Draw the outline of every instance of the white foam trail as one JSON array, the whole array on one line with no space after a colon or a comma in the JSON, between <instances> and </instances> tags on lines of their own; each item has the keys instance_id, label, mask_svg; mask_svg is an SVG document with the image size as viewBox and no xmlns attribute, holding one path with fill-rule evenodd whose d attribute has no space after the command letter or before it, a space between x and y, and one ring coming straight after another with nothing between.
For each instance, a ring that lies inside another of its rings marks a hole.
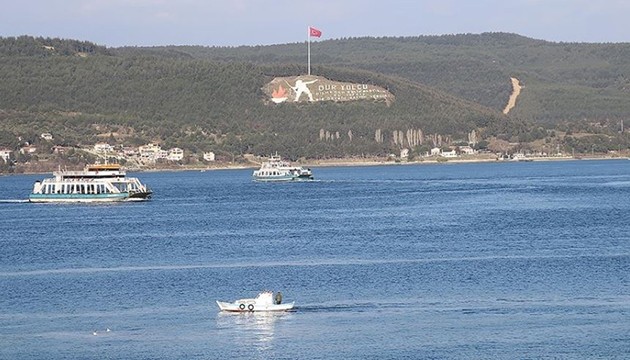
<instances>
[{"instance_id":1,"label":"white foam trail","mask_svg":"<svg viewBox=\"0 0 630 360\"><path fill-rule=\"evenodd\" d=\"M505 256L473 257L460 257L425 259L324 259L310 262L298 261L253 263L215 264L166 265L134 266L110 267L80 268L50 269L0 272L0 276L10 277L73 274L82 274L114 272L153 271L176 270L203 269L222 269L245 268L276 267L305 267L328 266L361 265L396 264L411 263L430 263L476 261L500 260L511 259L519 260L534 259L557 259L580 258L609 258L628 257L630 254L620 253L622 254L584 255L539 255L527 256L523 255Z\"/></svg>"},{"instance_id":2,"label":"white foam trail","mask_svg":"<svg viewBox=\"0 0 630 360\"><path fill-rule=\"evenodd\" d=\"M0 203L26 203L30 201L27 199L0 199Z\"/></svg>"}]
</instances>

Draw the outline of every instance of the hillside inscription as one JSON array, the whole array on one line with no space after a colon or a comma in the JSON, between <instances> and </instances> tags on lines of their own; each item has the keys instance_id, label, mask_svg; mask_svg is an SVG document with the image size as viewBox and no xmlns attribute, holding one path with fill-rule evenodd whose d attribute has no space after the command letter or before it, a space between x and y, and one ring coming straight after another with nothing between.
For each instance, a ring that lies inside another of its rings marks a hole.
<instances>
[{"instance_id":1,"label":"hillside inscription","mask_svg":"<svg viewBox=\"0 0 630 360\"><path fill-rule=\"evenodd\" d=\"M376 85L333 81L320 76L316 76L302 75L303 76L285 77L279 77L275 78L262 89L272 102L278 104L285 102L308 102L329 101L342 102L363 100L382 101L389 103L393 101L394 97L392 93L385 89Z\"/></svg>"}]
</instances>

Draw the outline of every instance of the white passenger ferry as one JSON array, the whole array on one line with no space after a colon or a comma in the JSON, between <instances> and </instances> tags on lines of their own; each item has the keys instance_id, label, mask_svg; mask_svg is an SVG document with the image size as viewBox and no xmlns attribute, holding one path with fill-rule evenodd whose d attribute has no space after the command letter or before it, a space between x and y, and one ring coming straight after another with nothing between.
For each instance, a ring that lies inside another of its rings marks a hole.
<instances>
[{"instance_id":1,"label":"white passenger ferry","mask_svg":"<svg viewBox=\"0 0 630 360\"><path fill-rule=\"evenodd\" d=\"M253 176L256 181L283 181L306 180L313 180L313 175L311 169L291 165L287 162L282 160L281 157L276 154L267 161L262 163L261 168L253 172Z\"/></svg>"},{"instance_id":2,"label":"white passenger ferry","mask_svg":"<svg viewBox=\"0 0 630 360\"><path fill-rule=\"evenodd\" d=\"M34 203L55 202L102 202L135 201L148 200L153 192L136 178L127 176L118 164L104 164L102 165L89 165L82 171L69 171L61 170L53 173L54 177L35 182L32 192L29 196L29 201Z\"/></svg>"}]
</instances>

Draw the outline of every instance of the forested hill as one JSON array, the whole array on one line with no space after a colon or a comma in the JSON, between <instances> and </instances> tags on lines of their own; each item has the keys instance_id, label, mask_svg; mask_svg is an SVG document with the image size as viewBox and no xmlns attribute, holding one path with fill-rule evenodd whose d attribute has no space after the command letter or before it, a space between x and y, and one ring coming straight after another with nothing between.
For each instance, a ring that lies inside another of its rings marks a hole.
<instances>
[{"instance_id":1,"label":"forested hill","mask_svg":"<svg viewBox=\"0 0 630 360\"><path fill-rule=\"evenodd\" d=\"M21 142L37 143L42 132L55 134L55 142L61 145L90 145L102 140L113 144L136 145L157 142L166 148L177 146L191 152L214 151L220 154L238 155L248 153L263 155L277 151L291 157L338 157L358 155L384 155L410 144L403 140L403 134L411 130L420 135L425 146L446 145L454 140L466 140L473 130L480 137L518 134L525 131L519 123L503 116L500 112L403 78L390 77L371 71L325 65L317 66L317 75L338 81L375 84L390 89L396 100L390 104L372 101L270 104L260 89L275 77L304 74L304 66L292 64L255 64L248 61L221 61L198 57L153 55L149 56L143 50L119 51L81 42L23 37L0 39L0 122L0 147L17 148ZM392 141L395 131L400 141Z\"/></svg>"},{"instance_id":2,"label":"forested hill","mask_svg":"<svg viewBox=\"0 0 630 360\"><path fill-rule=\"evenodd\" d=\"M608 44L568 43L554 43L506 33L477 34L407 37L357 38L317 41L311 44L313 64L366 70L400 77L438 89L501 111L511 90L510 77L517 77L525 88L512 115L541 123L554 124L579 120L599 121L606 119L630 119L630 43ZM306 43L267 46L209 47L186 46L146 48L116 48L118 54L152 54L156 56L252 62L258 64L304 63L306 55Z\"/></svg>"},{"instance_id":3,"label":"forested hill","mask_svg":"<svg viewBox=\"0 0 630 360\"><path fill-rule=\"evenodd\" d=\"M83 41L28 37L0 38L0 148L18 150L23 144L41 144L40 134L52 132L55 141L40 148L50 149L51 145L86 146L105 140L112 145L140 145L155 141L165 148L179 147L195 155L207 150L232 158L245 154L267 155L276 151L293 159L395 154L404 146L419 154L434 146L446 147L471 141L477 144L498 139L504 144L529 143L540 139L539 148L554 147L563 151L626 148L629 139L617 129L618 120L630 119L629 78L630 44L556 44L509 34L468 35L327 40L312 43L313 73L335 81L379 86L393 93L394 102L372 101L297 103L272 104L262 88L276 77L306 74L305 44L224 48L186 46L109 48ZM524 86L513 110L506 116L501 113L512 91L510 77L517 77ZM556 139L554 128L566 135ZM603 134L587 139L583 134ZM547 123L545 128L534 124L538 121ZM580 137L565 136L579 131Z\"/></svg>"}]
</instances>

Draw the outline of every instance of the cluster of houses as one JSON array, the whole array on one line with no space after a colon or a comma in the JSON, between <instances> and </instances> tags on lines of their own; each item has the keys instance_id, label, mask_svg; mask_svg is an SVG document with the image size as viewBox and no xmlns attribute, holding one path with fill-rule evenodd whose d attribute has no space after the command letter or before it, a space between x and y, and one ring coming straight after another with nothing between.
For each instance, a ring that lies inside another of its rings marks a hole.
<instances>
[{"instance_id":1,"label":"cluster of houses","mask_svg":"<svg viewBox=\"0 0 630 360\"><path fill-rule=\"evenodd\" d=\"M120 158L131 159L136 159L143 163L154 163L160 161L167 161L178 162L184 160L184 150L176 147L166 150L162 149L159 145L153 144L142 145L136 148L132 147L115 147L107 143L98 143L94 145L93 152L98 155L107 156L116 156ZM215 154L212 152L203 153L203 160L208 161L215 161Z\"/></svg>"},{"instance_id":2,"label":"cluster of houses","mask_svg":"<svg viewBox=\"0 0 630 360\"><path fill-rule=\"evenodd\" d=\"M176 147L166 150L155 144L149 144L136 147L132 147L114 146L107 143L97 143L90 149L81 149L99 156L108 157L116 157L120 159L135 160L143 164L153 164L157 162L164 161L178 162L184 160L184 150ZM431 149L425 156L438 156L446 158L455 158L461 155L472 155L477 152L470 146L460 146L457 151L453 149L449 151L445 151L437 147ZM37 147L30 145L20 148L20 153L29 155L37 152ZM10 158L12 150L0 148L0 158L7 162ZM211 152L207 152L202 155L203 161L212 162L216 159L215 153ZM65 154L70 148L60 146L56 146L51 150L56 154ZM405 148L400 151L400 159L408 159L410 150ZM46 140L52 140L52 134L45 133L40 136Z\"/></svg>"},{"instance_id":3,"label":"cluster of houses","mask_svg":"<svg viewBox=\"0 0 630 360\"><path fill-rule=\"evenodd\" d=\"M155 144L148 144L137 147L132 147L114 146L107 143L96 143L93 147L80 149L99 156L108 157L116 157L120 159L135 160L141 163L148 164L155 163L159 161L167 161L178 162L184 160L184 150L176 147L166 150ZM19 153L26 155L32 155L37 153L37 147L29 144L20 148ZM10 160L13 150L4 148L0 148L0 158L6 162ZM65 154L71 147L55 146L51 149L54 154ZM215 161L215 154L212 152L207 152L203 154L203 160L209 162ZM41 138L49 141L53 140L53 136L49 133L42 133Z\"/></svg>"},{"instance_id":4,"label":"cluster of houses","mask_svg":"<svg viewBox=\"0 0 630 360\"><path fill-rule=\"evenodd\" d=\"M436 147L432 148L429 152L424 155L426 156L433 156L438 157L438 156L446 158L455 158L461 155L472 155L476 154L476 150L469 146L459 146L459 153L454 149L448 150L450 151L445 151L440 148ZM400 153L400 159L407 159L409 156L409 149L403 148Z\"/></svg>"},{"instance_id":5,"label":"cluster of houses","mask_svg":"<svg viewBox=\"0 0 630 360\"><path fill-rule=\"evenodd\" d=\"M181 162L184 158L184 150L176 147L167 150L163 149L158 145L152 143L136 147L115 146L102 142L96 144L90 148L82 148L81 150L89 152L102 157L114 157L130 161L134 161L142 165L149 165L164 161L175 162ZM448 150L444 150L436 146L420 156L429 157L456 158L463 155L474 155L478 153L470 146L459 146ZM27 144L19 149L19 153L26 155L32 155L37 153L37 146ZM0 158L6 162L10 161L13 150L4 148L0 148ZM51 149L53 153L62 155L68 152L72 147L55 146ZM201 160L208 162L214 162L216 158L215 153L211 152L204 152ZM402 160L408 159L410 155L410 149L405 148L401 149L399 158ZM49 133L42 133L41 138L49 141L53 140L53 136ZM535 156L547 156L547 153L540 153ZM391 154L390 157L395 158L396 154Z\"/></svg>"},{"instance_id":6,"label":"cluster of houses","mask_svg":"<svg viewBox=\"0 0 630 360\"><path fill-rule=\"evenodd\" d=\"M137 148L131 147L115 147L107 143L97 143L94 146L92 151L96 154L106 156L116 156L122 158L138 158L141 162L148 163L153 163L160 160L175 161L181 161L184 157L184 151L180 148L172 148L168 150L162 149L159 145L151 144L143 145Z\"/></svg>"}]
</instances>

